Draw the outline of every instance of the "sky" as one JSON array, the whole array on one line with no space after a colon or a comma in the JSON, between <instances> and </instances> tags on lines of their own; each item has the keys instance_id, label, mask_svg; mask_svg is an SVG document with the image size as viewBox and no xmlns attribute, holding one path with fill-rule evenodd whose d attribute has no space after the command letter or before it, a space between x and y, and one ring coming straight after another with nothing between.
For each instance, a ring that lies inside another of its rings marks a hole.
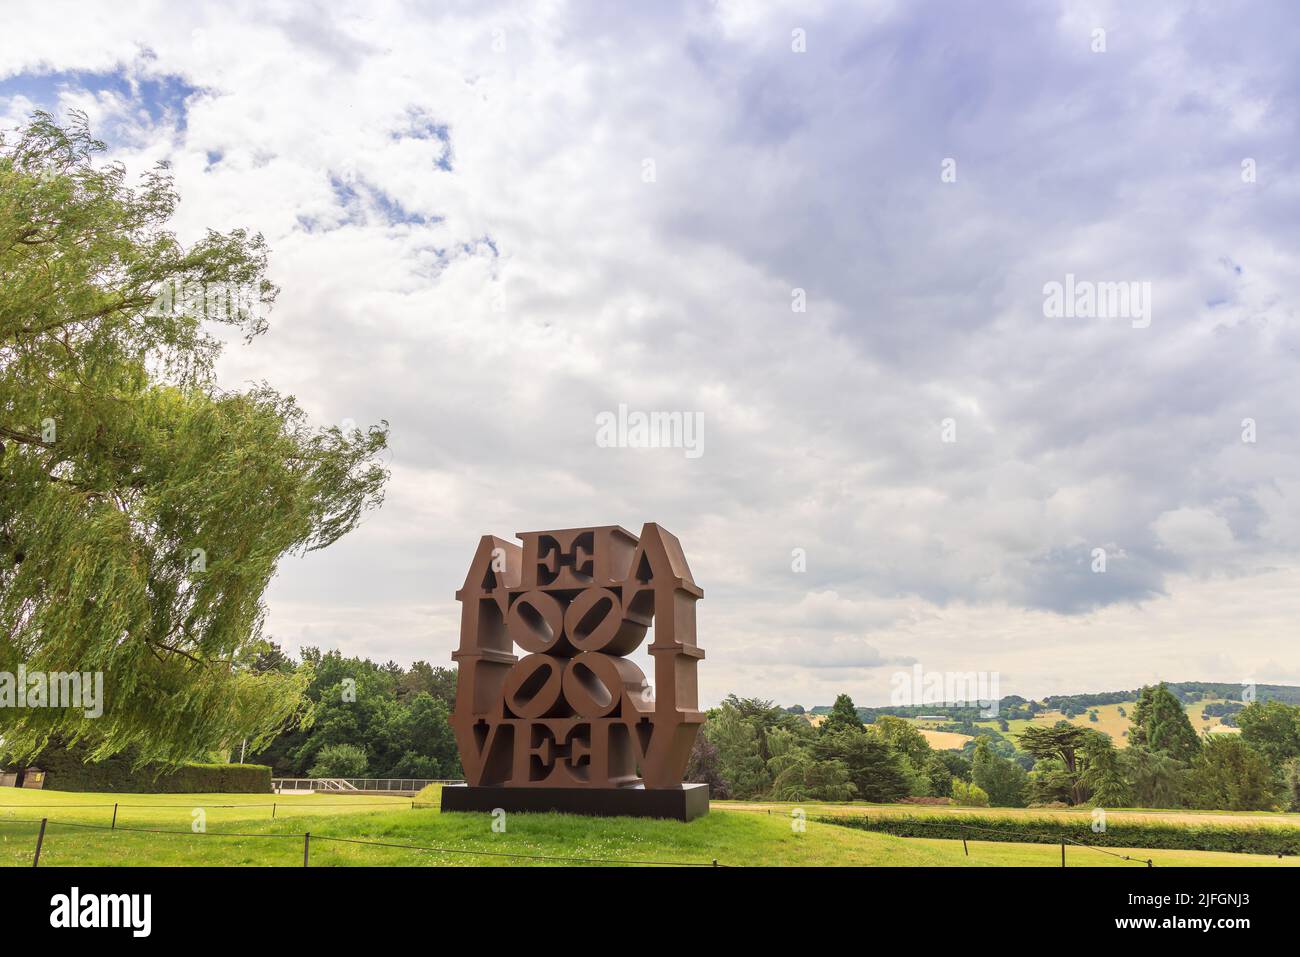
<instances>
[{"instance_id":1,"label":"sky","mask_svg":"<svg viewBox=\"0 0 1300 957\"><path fill-rule=\"evenodd\" d=\"M292 653L307 644L380 660L449 662L458 634L457 590L482 534L655 521L679 536L700 586L701 703L712 706L730 692L813 706L847 691L860 706L890 704L899 672L994 674L1002 694L1033 696L1131 688L1156 680L1300 683L1300 336L1295 305L1300 282L1300 41L1287 3L714 3L25 4L0 16L0 128L16 128L33 110L80 111L133 175L168 160L182 198L175 231L184 239L245 225L266 235L279 294L266 336L230 344L217 369L225 388L267 379L325 425L391 423L386 502L327 551L285 559L267 595L269 633ZM642 448L600 440L598 421L625 413L677 412L701 428L679 447Z\"/></svg>"}]
</instances>

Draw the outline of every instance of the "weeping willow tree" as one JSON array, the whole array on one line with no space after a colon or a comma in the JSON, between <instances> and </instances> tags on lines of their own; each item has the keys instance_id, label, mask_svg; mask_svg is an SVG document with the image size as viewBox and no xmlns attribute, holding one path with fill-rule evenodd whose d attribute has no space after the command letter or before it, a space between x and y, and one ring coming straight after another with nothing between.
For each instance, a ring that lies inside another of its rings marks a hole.
<instances>
[{"instance_id":1,"label":"weeping willow tree","mask_svg":"<svg viewBox=\"0 0 1300 957\"><path fill-rule=\"evenodd\" d=\"M0 673L103 673L102 716L76 707L0 707L0 750L16 761L29 760L45 747L77 743L98 758L126 750L143 761L179 762L246 740L256 750L288 722L303 719L306 675L258 671L251 662L265 644L263 594L282 556L326 548L382 500L387 423L365 430L313 429L296 403L265 384L239 393L220 390L212 377L223 324L251 340L266 330L265 316L278 290L266 279L267 251L261 235L211 232L187 248L167 228L179 198L164 166L130 184L122 167L104 162L82 116L61 126L48 114L36 114L26 126L0 139Z\"/></svg>"}]
</instances>

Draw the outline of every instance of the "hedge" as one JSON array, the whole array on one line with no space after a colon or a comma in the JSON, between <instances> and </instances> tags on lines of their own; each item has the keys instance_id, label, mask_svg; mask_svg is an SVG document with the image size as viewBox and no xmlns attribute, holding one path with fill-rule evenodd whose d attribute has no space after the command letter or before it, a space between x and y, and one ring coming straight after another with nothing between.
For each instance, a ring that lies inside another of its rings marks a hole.
<instances>
[{"instance_id":1,"label":"hedge","mask_svg":"<svg viewBox=\"0 0 1300 957\"><path fill-rule=\"evenodd\" d=\"M1044 817L1023 818L965 815L959 820L939 816L919 817L908 815L845 815L814 817L823 823L904 837L917 837L1027 843L1059 844L1064 840L1093 846L1110 847L1219 851L1276 855L1300 855L1300 828L1273 825L1163 824L1128 820L1108 821L1104 832L1093 832L1089 819L1083 821Z\"/></svg>"},{"instance_id":2,"label":"hedge","mask_svg":"<svg viewBox=\"0 0 1300 957\"><path fill-rule=\"evenodd\" d=\"M271 768L265 765L188 763L177 767L150 765L135 769L130 755L119 754L98 762L86 762L81 748L49 747L26 765L46 771L43 788L64 791L149 793L272 793Z\"/></svg>"}]
</instances>

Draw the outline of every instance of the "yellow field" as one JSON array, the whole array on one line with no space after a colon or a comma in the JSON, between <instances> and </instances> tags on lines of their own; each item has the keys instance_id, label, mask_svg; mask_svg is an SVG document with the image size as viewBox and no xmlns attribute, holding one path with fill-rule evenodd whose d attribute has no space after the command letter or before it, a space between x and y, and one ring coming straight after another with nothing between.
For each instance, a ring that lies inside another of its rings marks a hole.
<instances>
[{"instance_id":1,"label":"yellow field","mask_svg":"<svg viewBox=\"0 0 1300 957\"><path fill-rule=\"evenodd\" d=\"M1117 747L1127 747L1127 737L1135 702L1122 704L1100 705L1090 710L1097 712L1098 721L1094 722L1090 720L1088 713L1068 719L1073 724L1102 731L1111 737ZM1055 712L1049 723L1054 723L1064 717L1059 712ZM1126 711L1125 715L1120 714L1121 707Z\"/></svg>"},{"instance_id":2,"label":"yellow field","mask_svg":"<svg viewBox=\"0 0 1300 957\"><path fill-rule=\"evenodd\" d=\"M1224 726L1219 716L1212 716L1206 717L1203 713L1205 705L1212 703L1222 703L1217 701L1197 702L1187 707L1188 716L1195 730L1199 733L1203 732L1216 733L1240 733L1240 728Z\"/></svg>"},{"instance_id":3,"label":"yellow field","mask_svg":"<svg viewBox=\"0 0 1300 957\"><path fill-rule=\"evenodd\" d=\"M952 732L939 731L921 726L920 731L932 748L939 750L962 750L967 741L972 740L970 736Z\"/></svg>"}]
</instances>

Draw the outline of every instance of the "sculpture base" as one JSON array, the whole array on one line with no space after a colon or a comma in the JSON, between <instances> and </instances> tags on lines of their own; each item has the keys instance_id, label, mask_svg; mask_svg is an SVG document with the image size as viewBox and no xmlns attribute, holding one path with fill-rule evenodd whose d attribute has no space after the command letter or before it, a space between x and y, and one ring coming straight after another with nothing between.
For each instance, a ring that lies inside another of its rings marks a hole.
<instances>
[{"instance_id":1,"label":"sculpture base","mask_svg":"<svg viewBox=\"0 0 1300 957\"><path fill-rule=\"evenodd\" d=\"M709 812L709 792L707 784L685 784L675 788L648 789L643 786L616 788L531 788L496 786L447 785L442 788L441 811L492 811L499 808L509 812L554 812L600 816L628 816L661 818L689 821Z\"/></svg>"}]
</instances>

